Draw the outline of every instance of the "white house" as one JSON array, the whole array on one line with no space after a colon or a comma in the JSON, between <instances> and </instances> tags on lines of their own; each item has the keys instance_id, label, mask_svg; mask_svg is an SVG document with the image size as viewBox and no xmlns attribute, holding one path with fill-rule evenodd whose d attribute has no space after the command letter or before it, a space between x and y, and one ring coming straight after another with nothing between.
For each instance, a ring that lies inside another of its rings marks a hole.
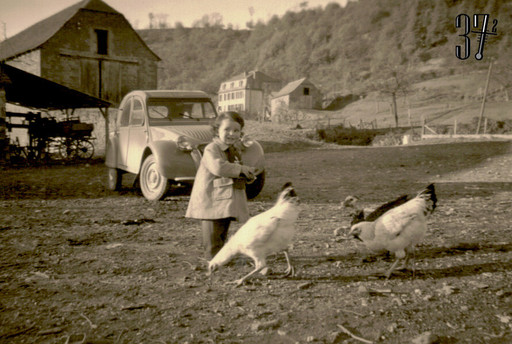
<instances>
[{"instance_id":1,"label":"white house","mask_svg":"<svg viewBox=\"0 0 512 344\"><path fill-rule=\"evenodd\" d=\"M238 111L261 118L264 114L270 110L269 97L272 92L278 90L281 86L281 82L259 71L250 71L235 76L221 83L218 93L218 112L231 111Z\"/></svg>"}]
</instances>

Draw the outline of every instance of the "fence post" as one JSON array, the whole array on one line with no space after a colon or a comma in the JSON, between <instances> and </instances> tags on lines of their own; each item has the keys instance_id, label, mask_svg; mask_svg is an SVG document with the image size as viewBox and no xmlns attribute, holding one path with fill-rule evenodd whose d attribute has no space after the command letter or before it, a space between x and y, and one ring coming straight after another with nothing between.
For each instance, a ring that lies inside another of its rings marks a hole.
<instances>
[{"instance_id":1,"label":"fence post","mask_svg":"<svg viewBox=\"0 0 512 344\"><path fill-rule=\"evenodd\" d=\"M484 128L483 133L486 134L487 128L488 119L486 116L484 119Z\"/></svg>"},{"instance_id":2,"label":"fence post","mask_svg":"<svg viewBox=\"0 0 512 344\"><path fill-rule=\"evenodd\" d=\"M454 119L454 125L453 134L456 135L457 133L457 119Z\"/></svg>"},{"instance_id":3,"label":"fence post","mask_svg":"<svg viewBox=\"0 0 512 344\"><path fill-rule=\"evenodd\" d=\"M421 132L421 138L422 140L425 133L425 119L423 115L421 117L421 124L422 122L421 129L422 127Z\"/></svg>"}]
</instances>

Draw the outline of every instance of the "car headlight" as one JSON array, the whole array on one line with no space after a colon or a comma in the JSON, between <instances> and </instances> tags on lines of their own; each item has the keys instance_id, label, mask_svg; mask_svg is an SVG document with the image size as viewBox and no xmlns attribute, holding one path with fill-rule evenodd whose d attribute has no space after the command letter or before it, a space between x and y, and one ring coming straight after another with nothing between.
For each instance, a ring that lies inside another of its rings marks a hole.
<instances>
[{"instance_id":1,"label":"car headlight","mask_svg":"<svg viewBox=\"0 0 512 344\"><path fill-rule=\"evenodd\" d=\"M253 145L255 141L250 137L246 135L244 135L241 140L244 147L248 147L247 148Z\"/></svg>"},{"instance_id":2,"label":"car headlight","mask_svg":"<svg viewBox=\"0 0 512 344\"><path fill-rule=\"evenodd\" d=\"M191 142L189 141L187 137L183 136L179 136L177 141L177 145L180 150L190 152L188 151L192 151L194 147L193 146Z\"/></svg>"}]
</instances>

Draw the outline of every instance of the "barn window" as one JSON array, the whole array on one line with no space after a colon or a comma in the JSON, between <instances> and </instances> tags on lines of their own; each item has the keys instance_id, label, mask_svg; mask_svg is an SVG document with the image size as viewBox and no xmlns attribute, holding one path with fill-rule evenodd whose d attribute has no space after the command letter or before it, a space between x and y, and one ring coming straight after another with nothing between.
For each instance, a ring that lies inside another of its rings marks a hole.
<instances>
[{"instance_id":1,"label":"barn window","mask_svg":"<svg viewBox=\"0 0 512 344\"><path fill-rule=\"evenodd\" d=\"M310 94L310 89L308 88L304 88L303 91L303 95L307 96L308 95Z\"/></svg>"},{"instance_id":2,"label":"barn window","mask_svg":"<svg viewBox=\"0 0 512 344\"><path fill-rule=\"evenodd\" d=\"M98 29L96 30L95 30L97 38L97 54L106 55L108 54L108 31L106 30L102 30Z\"/></svg>"}]
</instances>

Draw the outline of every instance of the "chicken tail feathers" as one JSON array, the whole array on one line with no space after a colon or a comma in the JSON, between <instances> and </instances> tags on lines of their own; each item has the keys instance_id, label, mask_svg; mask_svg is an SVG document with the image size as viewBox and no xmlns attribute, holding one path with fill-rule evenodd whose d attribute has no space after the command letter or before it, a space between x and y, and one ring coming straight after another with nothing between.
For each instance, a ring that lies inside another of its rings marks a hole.
<instances>
[{"instance_id":1,"label":"chicken tail feathers","mask_svg":"<svg viewBox=\"0 0 512 344\"><path fill-rule=\"evenodd\" d=\"M418 193L417 197L424 199L427 203L427 209L428 213L432 213L436 207L437 203L437 197L435 192L435 188L434 184L430 184L424 189Z\"/></svg>"},{"instance_id":2,"label":"chicken tail feathers","mask_svg":"<svg viewBox=\"0 0 512 344\"><path fill-rule=\"evenodd\" d=\"M411 198L413 198L408 195L402 195L396 199L386 203L380 206L372 212L367 216L365 217L364 221L374 221L389 210L399 206L405 203L411 199Z\"/></svg>"}]
</instances>

